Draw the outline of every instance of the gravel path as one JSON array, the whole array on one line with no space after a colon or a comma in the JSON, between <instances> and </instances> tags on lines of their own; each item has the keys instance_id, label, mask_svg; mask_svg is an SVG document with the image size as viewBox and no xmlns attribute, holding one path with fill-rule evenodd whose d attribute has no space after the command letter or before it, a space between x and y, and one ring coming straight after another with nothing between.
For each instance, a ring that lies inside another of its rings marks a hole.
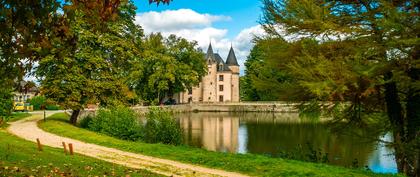
<instances>
[{"instance_id":1,"label":"gravel path","mask_svg":"<svg viewBox=\"0 0 420 177\"><path fill-rule=\"evenodd\" d=\"M214 169L207 168L189 164L182 163L170 160L162 159L123 151L115 149L87 143L72 139L58 136L41 130L37 125L37 121L42 120L43 118L43 113L39 112L35 112L29 117L15 122L11 122L8 130L10 133L27 140L35 142L38 137L41 143L45 145L58 148L62 148L62 142L71 143L73 144L74 150L77 153L92 157L113 163L122 165L133 168L144 169L160 174L168 176L226 176L233 177L246 176L241 174L237 173ZM48 116L57 112L48 112L47 115Z\"/></svg>"}]
</instances>

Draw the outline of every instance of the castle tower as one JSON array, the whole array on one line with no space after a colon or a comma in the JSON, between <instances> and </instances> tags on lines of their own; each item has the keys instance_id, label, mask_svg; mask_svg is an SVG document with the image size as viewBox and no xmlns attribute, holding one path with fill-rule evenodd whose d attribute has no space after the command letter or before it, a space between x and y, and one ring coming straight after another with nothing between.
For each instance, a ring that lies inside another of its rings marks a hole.
<instances>
[{"instance_id":1,"label":"castle tower","mask_svg":"<svg viewBox=\"0 0 420 177\"><path fill-rule=\"evenodd\" d=\"M201 101L206 102L215 102L217 101L216 86L217 68L217 64L215 56L212 47L211 42L207 51L206 57L207 69L207 75L203 77L202 82L202 91L203 97L202 95L203 100Z\"/></svg>"},{"instance_id":2,"label":"castle tower","mask_svg":"<svg viewBox=\"0 0 420 177\"><path fill-rule=\"evenodd\" d=\"M231 90L232 96L232 102L238 102L240 101L239 90L239 65L232 46L231 46L226 62L227 65L232 72L232 83L231 87L232 91Z\"/></svg>"}]
</instances>

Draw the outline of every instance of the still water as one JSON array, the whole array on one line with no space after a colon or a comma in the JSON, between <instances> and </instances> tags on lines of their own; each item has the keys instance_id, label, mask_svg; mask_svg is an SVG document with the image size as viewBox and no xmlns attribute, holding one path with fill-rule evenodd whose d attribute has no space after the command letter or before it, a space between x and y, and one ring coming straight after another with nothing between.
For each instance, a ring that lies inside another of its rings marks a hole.
<instances>
[{"instance_id":1,"label":"still water","mask_svg":"<svg viewBox=\"0 0 420 177\"><path fill-rule=\"evenodd\" d=\"M295 153L309 154L309 145L318 152L329 158L327 163L331 164L349 167L356 163L359 167L363 167L368 166L372 171L382 173L396 173L397 169L395 160L392 154L394 149L385 146L382 143L372 140L378 138L385 141L392 141L392 136L389 134L371 134L361 131L364 136L355 136L351 133L329 129L331 127L325 123L305 120L300 119L296 113L285 113L281 114L265 113L215 113L201 112L199 113L193 113L175 114L184 132L184 138L185 144L214 151L237 153L245 153L262 154L272 156L277 156L281 153Z\"/></svg>"}]
</instances>

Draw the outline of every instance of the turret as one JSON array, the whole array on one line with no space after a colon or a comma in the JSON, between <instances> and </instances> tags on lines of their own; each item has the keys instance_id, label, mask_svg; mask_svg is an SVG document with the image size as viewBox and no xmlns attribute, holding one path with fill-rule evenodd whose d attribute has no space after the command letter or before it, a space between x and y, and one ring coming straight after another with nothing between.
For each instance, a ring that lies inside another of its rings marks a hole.
<instances>
[{"instance_id":1,"label":"turret","mask_svg":"<svg viewBox=\"0 0 420 177\"><path fill-rule=\"evenodd\" d=\"M207 52L206 57L205 59L207 60L207 64L211 64L216 62L215 56L212 48L211 42L210 42Z\"/></svg>"},{"instance_id":2,"label":"turret","mask_svg":"<svg viewBox=\"0 0 420 177\"><path fill-rule=\"evenodd\" d=\"M239 74L239 65L237 61L237 59L232 46L231 46L226 62L226 63L231 71L235 74Z\"/></svg>"}]
</instances>

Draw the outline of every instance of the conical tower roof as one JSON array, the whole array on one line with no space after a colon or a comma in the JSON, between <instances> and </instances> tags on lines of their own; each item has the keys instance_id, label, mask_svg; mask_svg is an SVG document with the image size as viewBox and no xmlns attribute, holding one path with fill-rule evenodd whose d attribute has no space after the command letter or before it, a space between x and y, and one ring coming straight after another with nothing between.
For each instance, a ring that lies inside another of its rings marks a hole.
<instances>
[{"instance_id":1,"label":"conical tower roof","mask_svg":"<svg viewBox=\"0 0 420 177\"><path fill-rule=\"evenodd\" d=\"M211 43L212 42L210 42L207 52L206 56L206 60L211 60L212 62L216 61L215 58Z\"/></svg>"},{"instance_id":2,"label":"conical tower roof","mask_svg":"<svg viewBox=\"0 0 420 177\"><path fill-rule=\"evenodd\" d=\"M238 61L237 63L237 59L236 57L232 46L231 46L226 62L227 65L230 66L239 66Z\"/></svg>"}]
</instances>

